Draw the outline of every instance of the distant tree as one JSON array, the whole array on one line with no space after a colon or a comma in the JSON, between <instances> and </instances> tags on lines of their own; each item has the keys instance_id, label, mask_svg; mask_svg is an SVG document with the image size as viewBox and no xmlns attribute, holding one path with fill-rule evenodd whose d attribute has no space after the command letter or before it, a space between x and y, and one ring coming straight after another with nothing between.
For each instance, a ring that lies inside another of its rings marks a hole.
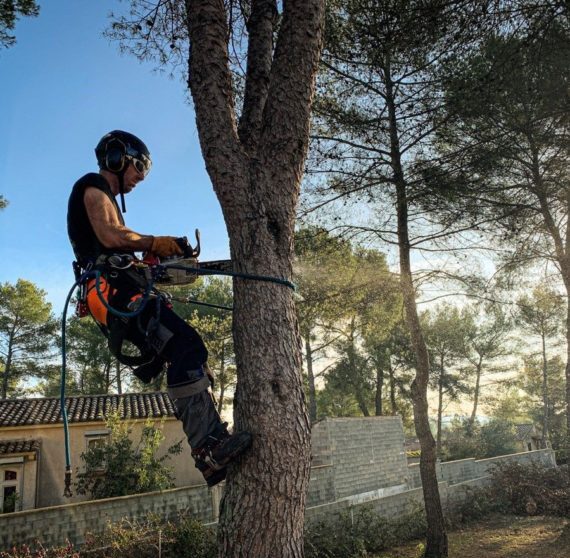
<instances>
[{"instance_id":1,"label":"distant tree","mask_svg":"<svg viewBox=\"0 0 570 558\"><path fill-rule=\"evenodd\" d=\"M512 328L512 322L497 305L486 308L482 312L474 305L469 311L473 317L473 326L466 340L465 357L468 362L467 373L469 377L475 377L475 384L473 388L473 407L470 420L473 424L476 420L481 391L481 382L484 374L491 374L495 375L506 371L506 365L500 361L510 354L511 350L506 343Z\"/></svg>"},{"instance_id":2,"label":"distant tree","mask_svg":"<svg viewBox=\"0 0 570 558\"><path fill-rule=\"evenodd\" d=\"M442 433L442 420L444 399L457 400L461 394L469 393L469 387L464 371L459 365L460 361L465 358L465 348L469 339L473 336L474 322L471 314L466 310L462 310L448 303L444 303L431 310L424 312L421 316L422 327L430 355L430 386L438 392L438 400L436 448L437 455L441 455Z\"/></svg>"},{"instance_id":3,"label":"distant tree","mask_svg":"<svg viewBox=\"0 0 570 558\"><path fill-rule=\"evenodd\" d=\"M132 438L132 425L120 418L119 414L115 413L106 418L109 431L109 439L97 445L92 445L81 455L85 468L77 473L76 489L79 494L87 494L93 499L107 498L167 489L173 486L172 470L164 463L173 456L180 453L182 441L172 446L159 458L157 454L164 439L162 431L150 420L145 422L140 439L136 445Z\"/></svg>"},{"instance_id":4,"label":"distant tree","mask_svg":"<svg viewBox=\"0 0 570 558\"><path fill-rule=\"evenodd\" d=\"M31 282L19 278L15 285L6 282L0 285L0 356L2 360L2 378L0 386L0 399L4 399L13 394L18 382L25 379L41 376L47 369L49 356L52 356L58 329L58 323L51 311L51 304L46 301L46 293Z\"/></svg>"},{"instance_id":5,"label":"distant tree","mask_svg":"<svg viewBox=\"0 0 570 558\"><path fill-rule=\"evenodd\" d=\"M570 152L567 139L570 123L568 97L570 38L567 9L558 3L559 10L550 10L554 3L546 2L551 17L546 26L543 18L526 18L525 9L519 13L520 19L513 27L506 26L484 42L479 50L471 55L457 60L447 84L447 105L452 116L442 130L438 147L449 154L447 164L444 158L433 176L433 183L465 215L484 217L489 224L485 226L494 236L493 245L502 246L506 269L518 269L536 263L549 263L557 271L564 286L566 300L570 295L570 252L568 243L570 210L568 194ZM567 406L570 411L570 343L568 342L566 380ZM566 324L570 324L570 306L566 304ZM566 339L570 341L570 328L565 326Z\"/></svg>"},{"instance_id":6,"label":"distant tree","mask_svg":"<svg viewBox=\"0 0 570 558\"><path fill-rule=\"evenodd\" d=\"M478 457L483 458L489 458L501 455L505 455L519 452L515 428L513 424L508 422L497 419L493 419L488 423L481 426L480 433L480 449Z\"/></svg>"},{"instance_id":7,"label":"distant tree","mask_svg":"<svg viewBox=\"0 0 570 558\"><path fill-rule=\"evenodd\" d=\"M13 46L16 42L15 36L10 33L15 27L16 23L20 16L37 16L40 9L35 0L0 0L0 47L7 48Z\"/></svg>"},{"instance_id":8,"label":"distant tree","mask_svg":"<svg viewBox=\"0 0 570 558\"><path fill-rule=\"evenodd\" d=\"M348 241L335 237L321 227L306 227L296 232L295 240L295 279L300 297L295 303L304 350L303 353L307 375L309 417L312 423L317 419L317 405L315 364L320 357L326 355L326 351L339 335L331 330L331 326L339 322L346 313L345 303L356 288L351 284L356 272L356 265L352 247Z\"/></svg>"},{"instance_id":9,"label":"distant tree","mask_svg":"<svg viewBox=\"0 0 570 558\"><path fill-rule=\"evenodd\" d=\"M548 418L548 439L553 449L564 452L564 442L566 434L566 417L564 379L564 363L560 356L556 355L548 359L546 366L547 370L545 375L543 357L532 355L524 358L524 364L520 379L520 386L528 396L524 401L525 409L530 419L533 424L544 424L545 409L544 404L544 391L548 394L547 401L548 407L546 411ZM547 382L546 391L543 383L546 376Z\"/></svg>"},{"instance_id":10,"label":"distant tree","mask_svg":"<svg viewBox=\"0 0 570 558\"><path fill-rule=\"evenodd\" d=\"M487 423L481 424L476 420L473 424L470 419L462 421L455 421L446 432L443 449L445 460L455 460L469 458L475 458L482 459L515 453L519 451L517 444L516 432L513 423L499 419L494 418Z\"/></svg>"},{"instance_id":11,"label":"distant tree","mask_svg":"<svg viewBox=\"0 0 570 558\"><path fill-rule=\"evenodd\" d=\"M542 376L542 393L543 405L542 428L543 443L545 444L549 437L549 410L550 406L549 397L548 361L547 348L547 342L561 333L566 313L565 303L568 301L558 293L545 285L539 285L533 291L531 296L526 295L518 299L518 324L528 333L539 338L541 346Z\"/></svg>"},{"instance_id":12,"label":"distant tree","mask_svg":"<svg viewBox=\"0 0 570 558\"><path fill-rule=\"evenodd\" d=\"M532 405L529 399L529 395L525 392L519 382L510 380L497 385L493 393L488 396L487 401L487 406L489 410L489 414L498 420L514 423L522 423L531 422L531 417L528 410Z\"/></svg>"},{"instance_id":13,"label":"distant tree","mask_svg":"<svg viewBox=\"0 0 570 558\"><path fill-rule=\"evenodd\" d=\"M1 194L0 196L0 210L1 210L7 207L8 203L8 199L7 201Z\"/></svg>"}]
</instances>

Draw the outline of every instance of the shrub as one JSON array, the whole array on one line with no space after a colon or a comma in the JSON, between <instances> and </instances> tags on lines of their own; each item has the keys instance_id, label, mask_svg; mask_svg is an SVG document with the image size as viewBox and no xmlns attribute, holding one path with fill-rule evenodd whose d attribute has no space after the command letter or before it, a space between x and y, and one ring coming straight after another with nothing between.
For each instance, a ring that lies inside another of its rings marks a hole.
<instances>
[{"instance_id":1,"label":"shrub","mask_svg":"<svg viewBox=\"0 0 570 558\"><path fill-rule=\"evenodd\" d=\"M162 558L215 558L217 550L214 530L204 526L201 522L186 515L182 514L172 521L165 521L154 515L149 515L144 521L131 521L125 520L115 524L109 524L107 531L101 535L89 537L85 544L86 556L90 558L155 558L158 554L158 549L160 545Z\"/></svg>"},{"instance_id":2,"label":"shrub","mask_svg":"<svg viewBox=\"0 0 570 558\"><path fill-rule=\"evenodd\" d=\"M386 518L378 514L370 507L364 507L354 512L344 512L331 519L326 519L312 524L305 530L305 558L354 558L367 556L398 544L403 541L414 539L425 535L426 528L425 515L422 509L418 508L406 515L394 520Z\"/></svg>"},{"instance_id":3,"label":"shrub","mask_svg":"<svg viewBox=\"0 0 570 558\"><path fill-rule=\"evenodd\" d=\"M137 447L131 438L132 425L122 420L117 412L107 417L107 426L110 431L110 440L101 446L91 446L81 457L85 465L85 470L78 472L76 486L78 494L87 494L93 499L107 498L167 489L174 486L172 471L165 463L171 456L182 452L181 441L170 447L162 457L156 457L164 438L162 431L149 420L145 422ZM105 471L112 471L112 474L105 474Z\"/></svg>"},{"instance_id":4,"label":"shrub","mask_svg":"<svg viewBox=\"0 0 570 558\"><path fill-rule=\"evenodd\" d=\"M570 516L570 481L567 467L547 467L534 461L528 464L513 463L500 463L496 465L491 473L492 483L488 490L490 498L495 499L504 509L517 514L528 515L541 514L559 516Z\"/></svg>"}]
</instances>

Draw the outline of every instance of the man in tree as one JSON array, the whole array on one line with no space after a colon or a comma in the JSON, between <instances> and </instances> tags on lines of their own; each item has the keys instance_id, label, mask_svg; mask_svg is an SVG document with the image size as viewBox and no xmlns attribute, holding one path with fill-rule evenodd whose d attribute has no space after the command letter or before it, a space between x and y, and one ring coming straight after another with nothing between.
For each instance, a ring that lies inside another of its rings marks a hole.
<instances>
[{"instance_id":1,"label":"man in tree","mask_svg":"<svg viewBox=\"0 0 570 558\"><path fill-rule=\"evenodd\" d=\"M120 195L124 212L124 195L132 191L147 175L151 166L150 154L145 144L137 137L127 132L117 130L104 135L95 150L100 172L85 174L73 187L68 206L68 233L80 270L100 270L102 280L92 279L86 283L86 300L89 311L108 338L110 351L123 363L138 366L133 373L148 383L161 372L164 364L168 363L167 374L168 392L173 401L192 450L192 454L208 485L212 486L225 478L227 465L250 446L251 436L247 431L230 435L217 412L209 390L210 380L206 363L208 352L198 333L175 313L158 292L152 293L146 305L150 279L135 257L137 251L146 252L159 257L182 255L181 240L171 236L156 236L140 234L126 227L114 196ZM123 354L122 346L125 339L135 345L141 353L137 358Z\"/></svg>"}]
</instances>

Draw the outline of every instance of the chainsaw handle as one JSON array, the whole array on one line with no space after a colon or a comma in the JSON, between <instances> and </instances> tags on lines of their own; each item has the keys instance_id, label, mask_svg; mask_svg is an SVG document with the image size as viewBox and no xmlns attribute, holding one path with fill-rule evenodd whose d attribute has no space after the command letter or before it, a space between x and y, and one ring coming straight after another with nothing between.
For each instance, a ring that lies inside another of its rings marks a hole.
<instances>
[{"instance_id":1,"label":"chainsaw handle","mask_svg":"<svg viewBox=\"0 0 570 558\"><path fill-rule=\"evenodd\" d=\"M200 233L199 229L195 229L196 242L196 246L197 247L193 248L186 237L180 237L176 239L177 244L183 252L183 258L197 258L199 255L201 250L200 237Z\"/></svg>"}]
</instances>

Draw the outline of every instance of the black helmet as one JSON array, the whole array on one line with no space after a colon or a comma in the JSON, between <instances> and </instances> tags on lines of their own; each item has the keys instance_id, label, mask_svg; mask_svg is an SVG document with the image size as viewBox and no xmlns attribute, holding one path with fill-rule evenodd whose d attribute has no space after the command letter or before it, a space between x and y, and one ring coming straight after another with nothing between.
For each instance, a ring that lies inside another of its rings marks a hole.
<instances>
[{"instance_id":1,"label":"black helmet","mask_svg":"<svg viewBox=\"0 0 570 558\"><path fill-rule=\"evenodd\" d=\"M100 168L121 175L123 174L127 167L129 162L133 163L137 170L146 176L150 170L151 166L151 160L149 151L145 144L138 138L132 134L120 130L116 130L108 133L100 140L95 149L96 157Z\"/></svg>"}]
</instances>

